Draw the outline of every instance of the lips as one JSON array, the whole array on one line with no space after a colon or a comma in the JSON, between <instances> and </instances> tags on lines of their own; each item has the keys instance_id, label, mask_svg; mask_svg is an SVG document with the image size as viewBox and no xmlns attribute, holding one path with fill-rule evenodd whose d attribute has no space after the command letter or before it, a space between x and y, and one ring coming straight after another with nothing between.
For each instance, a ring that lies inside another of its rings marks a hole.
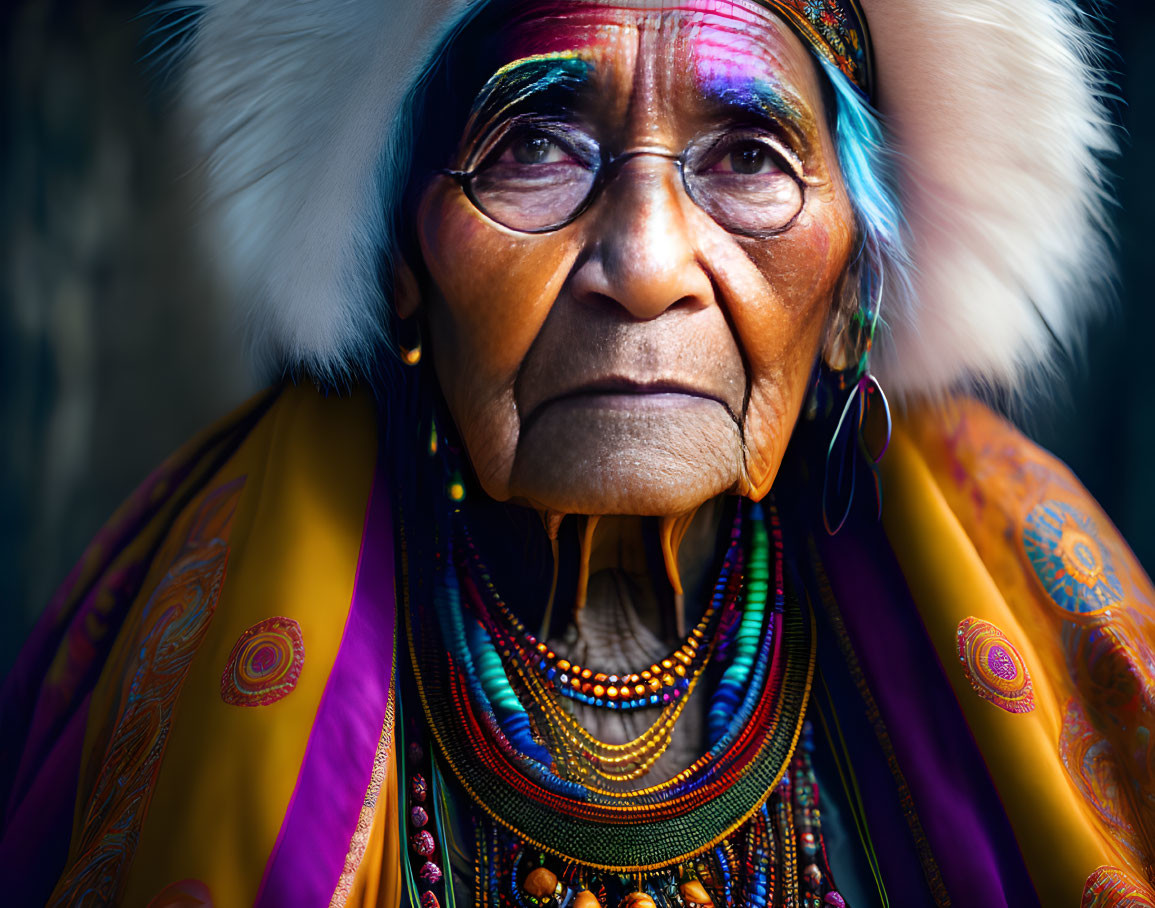
<instances>
[{"instance_id":1,"label":"lips","mask_svg":"<svg viewBox=\"0 0 1155 908\"><path fill-rule=\"evenodd\" d=\"M726 401L711 390L695 386L691 383L667 380L640 380L617 376L594 379L546 397L525 415L522 426L524 432L544 411L555 405L619 410L673 408L709 404L721 406L737 424L738 418Z\"/></svg>"}]
</instances>

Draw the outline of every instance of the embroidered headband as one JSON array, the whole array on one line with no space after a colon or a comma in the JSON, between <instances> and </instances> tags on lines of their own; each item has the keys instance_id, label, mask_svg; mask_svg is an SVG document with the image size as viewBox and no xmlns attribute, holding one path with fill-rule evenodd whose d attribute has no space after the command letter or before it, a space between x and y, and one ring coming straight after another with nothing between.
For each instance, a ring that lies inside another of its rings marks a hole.
<instances>
[{"instance_id":1,"label":"embroidered headband","mask_svg":"<svg viewBox=\"0 0 1155 908\"><path fill-rule=\"evenodd\" d=\"M871 44L865 16L857 0L759 0L759 2L785 19L803 39L843 72L869 100L873 98L874 80Z\"/></svg>"}]
</instances>

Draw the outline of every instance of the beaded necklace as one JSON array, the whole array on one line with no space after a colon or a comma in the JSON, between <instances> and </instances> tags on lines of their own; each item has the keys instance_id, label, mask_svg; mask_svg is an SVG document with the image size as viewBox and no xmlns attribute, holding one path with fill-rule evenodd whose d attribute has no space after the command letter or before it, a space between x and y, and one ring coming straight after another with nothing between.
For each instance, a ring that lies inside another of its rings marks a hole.
<instances>
[{"instance_id":1,"label":"beaded necklace","mask_svg":"<svg viewBox=\"0 0 1155 908\"><path fill-rule=\"evenodd\" d=\"M773 512L766 521L755 505L740 533L751 556L744 560L741 545L729 564L735 585L745 589L741 616L731 615L729 639L723 621L725 601L710 614L713 632L699 645L705 665L718 640L727 640L730 657L710 701L709 750L669 781L633 792L608 792L566 776L566 748L558 746L559 732L542 733L541 705L564 697L554 684L561 659L534 659L527 648L518 671L504 672L518 648L502 635L518 627L480 617L481 590L452 552L442 560L430 602L406 602L407 630L418 696L438 758L475 806L474 904L505 908L688 908L777 904L760 894L780 886L784 905L839 905L823 857L798 868L817 838L817 795L805 748L795 751L813 668L813 624L794 600L786 607L780 530ZM439 881L420 896L425 907L436 904ZM434 847L416 834L412 846L418 858ZM807 799L814 807L804 831L797 820ZM685 702L693 687L689 686L666 706ZM422 863L414 872L434 876ZM768 554L774 550L773 584Z\"/></svg>"},{"instance_id":2,"label":"beaded necklace","mask_svg":"<svg viewBox=\"0 0 1155 908\"><path fill-rule=\"evenodd\" d=\"M678 651L641 672L607 675L572 666L528 634L497 593L467 536L458 572L470 578L465 585L474 615L489 636L467 632L471 658L478 667L480 684L491 702L507 702L511 688L522 702L530 704L539 720L536 724L553 754L555 772L564 778L587 782L594 775L609 781L628 782L645 775L671 744L673 730L718 641L716 616L726 616L737 606L738 584L732 581L732 567L737 556L739 525L737 520L723 570L702 620ZM622 744L606 744L593 736L557 702L560 696L572 697L594 705L618 709L635 707L635 700L618 698L619 684L624 692L632 683L642 705L665 705L651 726L633 740ZM602 682L610 682L609 692Z\"/></svg>"},{"instance_id":3,"label":"beaded necklace","mask_svg":"<svg viewBox=\"0 0 1155 908\"><path fill-rule=\"evenodd\" d=\"M709 644L723 615L735 604L737 589L730 584L735 558L739 557L741 523L738 515L731 530L731 540L711 601L699 622L677 649L639 672L611 673L596 671L561 658L531 634L498 594L468 533L464 533L464 551L460 567L469 573L474 587L479 591L481 616L495 644L507 650L522 668L533 672L558 694L592 706L628 710L670 703L688 693L691 681L708 658Z\"/></svg>"}]
</instances>

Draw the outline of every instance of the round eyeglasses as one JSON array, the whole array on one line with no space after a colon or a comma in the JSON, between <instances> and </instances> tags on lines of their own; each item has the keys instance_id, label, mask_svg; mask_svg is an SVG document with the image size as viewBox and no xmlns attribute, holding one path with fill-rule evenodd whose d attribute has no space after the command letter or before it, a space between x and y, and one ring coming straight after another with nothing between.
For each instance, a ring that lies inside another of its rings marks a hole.
<instances>
[{"instance_id":1,"label":"round eyeglasses","mask_svg":"<svg viewBox=\"0 0 1155 908\"><path fill-rule=\"evenodd\" d=\"M687 196L727 231L745 236L767 237L791 226L803 207L806 182L791 164L791 157L774 138L759 132L741 132L701 137L690 142L679 155L660 149L635 149L611 156L587 137L572 131L562 134L538 128L509 134L469 170L444 170L439 172L456 180L475 207L496 223L520 233L543 233L557 230L573 222L592 205L601 191L631 159L654 155L676 163Z\"/></svg>"}]
</instances>

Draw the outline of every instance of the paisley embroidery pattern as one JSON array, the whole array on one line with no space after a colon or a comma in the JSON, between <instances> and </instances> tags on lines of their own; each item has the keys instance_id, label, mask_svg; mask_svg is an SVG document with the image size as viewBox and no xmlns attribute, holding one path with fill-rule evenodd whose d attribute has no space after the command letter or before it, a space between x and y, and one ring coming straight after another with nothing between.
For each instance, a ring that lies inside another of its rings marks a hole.
<instances>
[{"instance_id":1,"label":"paisley embroidery pattern","mask_svg":"<svg viewBox=\"0 0 1155 908\"><path fill-rule=\"evenodd\" d=\"M1086 617L1100 615L1113 605L1122 602L1123 590L1108 549L1101 541L1094 520L1068 503L1052 500L1037 505L1025 519L1022 536L1025 552L1040 582L1053 602L1067 612Z\"/></svg>"},{"instance_id":2,"label":"paisley embroidery pattern","mask_svg":"<svg viewBox=\"0 0 1155 908\"><path fill-rule=\"evenodd\" d=\"M271 704L288 695L295 688L304 663L304 646L300 626L295 620L283 617L271 617L261 621L244 631L233 647L221 678L221 697L225 702L233 705L255 707Z\"/></svg>"},{"instance_id":3,"label":"paisley embroidery pattern","mask_svg":"<svg viewBox=\"0 0 1155 908\"><path fill-rule=\"evenodd\" d=\"M1137 881L1124 871L1118 868L1104 865L1096 869L1087 879L1082 896L1081 908L1155 908L1155 894L1146 886Z\"/></svg>"},{"instance_id":4,"label":"paisley embroidery pattern","mask_svg":"<svg viewBox=\"0 0 1155 908\"><path fill-rule=\"evenodd\" d=\"M973 688L980 697L1011 713L1026 713L1034 708L1034 695L1030 676L1023 659L1015 647L999 629L989 622L969 616L959 624L957 631L958 654L965 675Z\"/></svg>"},{"instance_id":5,"label":"paisley embroidery pattern","mask_svg":"<svg viewBox=\"0 0 1155 908\"><path fill-rule=\"evenodd\" d=\"M196 513L180 550L137 620L135 652L125 671L119 707L107 746L99 761L100 771L85 808L69 866L49 901L51 905L118 904L126 874L130 867L169 737L172 714L194 656L207 631L223 582L228 553L227 542L231 521L244 484L243 476L209 493Z\"/></svg>"},{"instance_id":6,"label":"paisley embroidery pattern","mask_svg":"<svg viewBox=\"0 0 1155 908\"><path fill-rule=\"evenodd\" d=\"M1138 852L1132 843L1136 830L1126 817L1123 806L1117 766L1108 740L1099 735L1078 701L1072 697L1065 706L1059 745L1061 761L1075 787L1093 809L1114 839L1137 856Z\"/></svg>"}]
</instances>

